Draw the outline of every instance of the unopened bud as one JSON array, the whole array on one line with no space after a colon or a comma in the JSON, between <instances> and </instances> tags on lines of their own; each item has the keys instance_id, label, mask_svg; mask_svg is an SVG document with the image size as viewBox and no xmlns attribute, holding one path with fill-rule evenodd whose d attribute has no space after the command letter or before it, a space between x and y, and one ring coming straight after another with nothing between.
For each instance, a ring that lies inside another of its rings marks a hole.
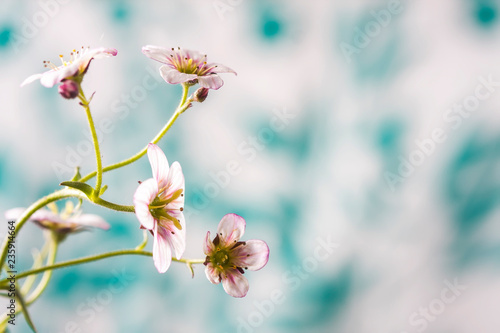
<instances>
[{"instance_id":1,"label":"unopened bud","mask_svg":"<svg viewBox=\"0 0 500 333\"><path fill-rule=\"evenodd\" d=\"M71 80L66 80L62 82L62 83L58 88L58 92L59 92L61 96L67 99L73 99L77 97L79 93L79 88L78 84Z\"/></svg>"},{"instance_id":2,"label":"unopened bud","mask_svg":"<svg viewBox=\"0 0 500 333\"><path fill-rule=\"evenodd\" d=\"M204 102L208 95L209 89L207 88L201 87L196 90L194 94L194 98L193 101L201 103Z\"/></svg>"}]
</instances>

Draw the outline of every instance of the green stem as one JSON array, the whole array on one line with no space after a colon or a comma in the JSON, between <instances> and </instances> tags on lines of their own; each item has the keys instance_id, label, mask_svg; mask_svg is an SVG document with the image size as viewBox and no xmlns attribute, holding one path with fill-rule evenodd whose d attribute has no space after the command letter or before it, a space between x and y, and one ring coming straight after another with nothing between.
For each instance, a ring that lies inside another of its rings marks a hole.
<instances>
[{"instance_id":1,"label":"green stem","mask_svg":"<svg viewBox=\"0 0 500 333\"><path fill-rule=\"evenodd\" d=\"M128 212L135 212L135 210L134 206L129 206L119 205L105 200L101 198L98 198L93 201L93 202L98 205L117 211Z\"/></svg>"},{"instance_id":2,"label":"green stem","mask_svg":"<svg viewBox=\"0 0 500 333\"><path fill-rule=\"evenodd\" d=\"M33 213L50 203L61 199L70 197L74 197L82 199L86 199L83 193L77 190L65 188L66 189L59 190L42 198L41 198L28 207L24 213L18 218L16 222L16 226L14 232L14 234L16 237L23 226ZM0 259L0 263L4 263L7 255L8 246L9 242L9 238L6 236L2 245L2 251Z\"/></svg>"},{"instance_id":3,"label":"green stem","mask_svg":"<svg viewBox=\"0 0 500 333\"><path fill-rule=\"evenodd\" d=\"M179 106L169 120L151 142L155 144L159 142L164 135L165 135L175 122L179 115L183 113L190 105L190 101L187 101L189 86L183 84L183 94ZM102 172L105 172L120 168L136 161L146 154L148 146L147 144L143 149L133 156L127 159L117 163L107 166L102 169ZM97 171L93 171L79 180L81 182L85 182L90 179L97 175Z\"/></svg>"},{"instance_id":4,"label":"green stem","mask_svg":"<svg viewBox=\"0 0 500 333\"><path fill-rule=\"evenodd\" d=\"M89 105L89 101L86 98L83 91L80 86L80 93L79 97L82 105L85 109L89 126L91 133L95 151L97 168L96 175L97 173L96 183L93 195L97 199L99 196L102 183L102 176L103 172L101 155L96 131Z\"/></svg>"},{"instance_id":5,"label":"green stem","mask_svg":"<svg viewBox=\"0 0 500 333\"><path fill-rule=\"evenodd\" d=\"M46 270L41 280L34 291L30 295L26 300L26 304L28 305L34 302L43 292L47 286L51 278L53 270ZM54 264L56 258L58 246L57 235L51 235L49 252L47 260L46 266L50 266Z\"/></svg>"},{"instance_id":6,"label":"green stem","mask_svg":"<svg viewBox=\"0 0 500 333\"><path fill-rule=\"evenodd\" d=\"M37 274L49 270L53 270L61 268L87 263L107 258L124 255L133 255L152 256L152 252L145 251L132 249L130 250L119 250L101 254L92 256L85 257L78 259L70 260L51 265L29 270L16 275L17 279L23 278L29 276L33 274ZM172 261L181 262L188 264L200 264L204 263L205 259L180 259L172 258ZM0 283L1 284L7 281L7 279L3 279Z\"/></svg>"}]
</instances>

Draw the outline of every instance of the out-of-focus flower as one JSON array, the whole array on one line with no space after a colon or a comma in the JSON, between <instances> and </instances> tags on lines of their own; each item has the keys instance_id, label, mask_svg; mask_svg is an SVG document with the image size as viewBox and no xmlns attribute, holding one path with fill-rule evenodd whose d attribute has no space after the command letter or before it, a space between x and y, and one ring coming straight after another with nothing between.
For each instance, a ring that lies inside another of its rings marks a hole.
<instances>
[{"instance_id":1,"label":"out-of-focus flower","mask_svg":"<svg viewBox=\"0 0 500 333\"><path fill-rule=\"evenodd\" d=\"M49 61L44 61L44 66L52 69L44 73L33 75L24 80L21 86L28 84L36 80L40 79L41 84L46 87L52 87L56 84L65 80L71 80L77 82L81 82L84 74L85 74L92 59L97 58L103 58L117 55L117 50L112 48L100 48L92 49L82 47L81 50L71 52L69 61L65 61L62 55L59 56L63 65L57 66Z\"/></svg>"},{"instance_id":2,"label":"out-of-focus flower","mask_svg":"<svg viewBox=\"0 0 500 333\"><path fill-rule=\"evenodd\" d=\"M50 210L44 209L37 210L29 219L44 229L49 229L59 234L62 240L67 234L86 230L90 227L99 228L105 230L109 230L110 226L104 219L97 215L91 214L82 214L80 209L75 210L73 203L67 200L65 209L59 213L55 204L48 204ZM10 221L18 219L25 211L25 208L14 208L5 212L6 219Z\"/></svg>"},{"instance_id":3,"label":"out-of-focus flower","mask_svg":"<svg viewBox=\"0 0 500 333\"><path fill-rule=\"evenodd\" d=\"M269 249L267 245L264 241L260 240L239 241L245 230L246 222L242 217L235 214L228 214L223 217L218 226L217 234L213 240L210 240L210 232L207 232L204 247L204 252L207 256L205 262L205 272L207 277L211 283L216 284L222 282L224 290L230 295L234 297L243 297L247 294L249 287L248 281L243 275L245 269L256 271L262 268L267 264L269 256Z\"/></svg>"},{"instance_id":4,"label":"out-of-focus flower","mask_svg":"<svg viewBox=\"0 0 500 333\"><path fill-rule=\"evenodd\" d=\"M183 83L194 84L199 83L201 87L217 90L223 85L223 80L216 74L221 73L232 73L237 74L234 70L221 64L213 63L207 63L207 56L195 51L178 48L177 49L171 48L172 49L150 45L142 47L142 52L148 57L161 63L166 64L160 67L160 73L164 80L171 84L176 84Z\"/></svg>"},{"instance_id":5,"label":"out-of-focus flower","mask_svg":"<svg viewBox=\"0 0 500 333\"><path fill-rule=\"evenodd\" d=\"M183 213L185 181L180 164L176 161L169 167L168 161L162 150L154 144L150 143L148 147L148 157L152 168L153 178L147 180L141 183L135 192L133 200L135 208L135 213L143 228L151 231L154 237L153 246L153 258L155 266L160 273L166 272L170 265L173 253L177 259L180 259L185 249L185 222Z\"/></svg>"}]
</instances>

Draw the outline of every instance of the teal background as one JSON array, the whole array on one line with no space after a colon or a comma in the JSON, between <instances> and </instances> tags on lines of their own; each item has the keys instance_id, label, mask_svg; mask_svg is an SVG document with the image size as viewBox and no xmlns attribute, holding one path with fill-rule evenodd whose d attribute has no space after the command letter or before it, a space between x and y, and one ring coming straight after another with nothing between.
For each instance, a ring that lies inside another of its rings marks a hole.
<instances>
[{"instance_id":1,"label":"teal background","mask_svg":"<svg viewBox=\"0 0 500 333\"><path fill-rule=\"evenodd\" d=\"M78 163L85 173L95 168L84 112L75 101L61 99L56 88L46 89L36 82L19 89L19 84L29 75L43 71L42 60L60 61L57 57L83 45L114 47L119 51L117 57L93 61L82 85L88 95L96 91L92 105L105 165L135 154L154 136L170 116L180 99L181 88L157 81L159 64L143 56L141 47L148 44L195 49L207 54L209 61L220 62L236 70L239 75L221 74L226 84L182 115L160 144L170 161L180 161L186 178L187 258L203 257L202 243L207 230L214 232L224 213L238 213L248 221L244 239L264 239L272 250L268 265L259 272L248 272L250 290L246 298L236 300L224 293L221 285L210 285L201 266L196 267L194 280L184 265L173 263L167 274L158 274L150 257L122 257L57 271L43 296L30 309L39 332L304 332L389 333L438 332L498 332L500 284L500 135L499 48L498 0L395 1L236 1L85 1L67 0L23 1L3 0L0 4L0 211L25 206L58 188L58 183L71 177L71 166ZM135 215L110 212L86 203L84 211L103 215L113 228L74 235L61 245L59 261L116 249L135 247L143 238ZM138 181L152 177L147 158L103 177L109 188L104 198L130 205ZM43 234L36 225L27 225L18 237L18 270L31 266L31 250L42 245ZM29 332L21 315L11 332ZM477 90L490 95L468 110ZM277 128L275 116L285 112L291 116ZM336 243L328 252L320 246L326 242ZM230 176L227 167L236 163L238 167ZM492 80L491 91L480 82ZM462 289L448 287L456 282Z\"/></svg>"}]
</instances>

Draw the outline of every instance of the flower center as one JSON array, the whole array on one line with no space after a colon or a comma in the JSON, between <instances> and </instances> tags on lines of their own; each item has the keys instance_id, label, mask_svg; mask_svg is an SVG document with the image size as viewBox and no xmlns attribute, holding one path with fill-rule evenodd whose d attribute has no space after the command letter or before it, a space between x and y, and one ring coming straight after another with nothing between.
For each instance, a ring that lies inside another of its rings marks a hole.
<instances>
[{"instance_id":1,"label":"flower center","mask_svg":"<svg viewBox=\"0 0 500 333\"><path fill-rule=\"evenodd\" d=\"M194 59L189 57L185 55L183 51L179 47L176 51L173 47L172 50L175 54L171 54L171 59L172 63L178 71L183 73L190 74L198 74L203 71L207 63L206 61L207 55L200 59L195 61Z\"/></svg>"},{"instance_id":2,"label":"flower center","mask_svg":"<svg viewBox=\"0 0 500 333\"><path fill-rule=\"evenodd\" d=\"M183 190L179 189L173 193L169 198L165 199L161 199L161 193L155 198L149 206L149 210L152 215L156 220L161 222L166 220L170 221L174 224L177 229L182 230L182 226L177 218L170 215L167 209L167 205L184 194L182 194ZM182 207L178 210L183 211Z\"/></svg>"},{"instance_id":3,"label":"flower center","mask_svg":"<svg viewBox=\"0 0 500 333\"><path fill-rule=\"evenodd\" d=\"M224 267L229 265L230 263L230 259L229 254L227 251L220 249L219 248L213 256L212 259L213 264L217 266L221 266Z\"/></svg>"}]
</instances>

